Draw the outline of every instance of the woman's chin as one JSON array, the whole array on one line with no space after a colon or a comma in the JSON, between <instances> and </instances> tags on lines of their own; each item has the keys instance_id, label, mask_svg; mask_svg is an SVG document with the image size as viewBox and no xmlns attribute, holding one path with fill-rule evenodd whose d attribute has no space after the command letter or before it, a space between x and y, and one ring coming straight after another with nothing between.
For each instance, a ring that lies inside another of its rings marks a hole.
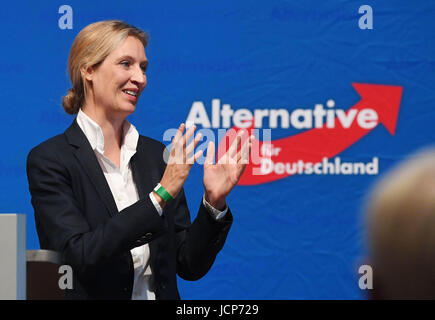
<instances>
[{"instance_id":1,"label":"woman's chin","mask_svg":"<svg viewBox=\"0 0 435 320\"><path fill-rule=\"evenodd\" d=\"M120 117L125 118L135 112L136 106L132 104L128 105L124 105L121 107L116 108L113 113L117 115L117 117Z\"/></svg>"}]
</instances>

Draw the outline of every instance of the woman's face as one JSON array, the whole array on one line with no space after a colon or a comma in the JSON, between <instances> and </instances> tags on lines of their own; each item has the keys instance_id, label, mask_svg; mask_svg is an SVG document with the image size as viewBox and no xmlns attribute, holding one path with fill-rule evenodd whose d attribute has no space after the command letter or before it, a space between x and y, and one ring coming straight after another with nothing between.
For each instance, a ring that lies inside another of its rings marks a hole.
<instances>
[{"instance_id":1,"label":"woman's face","mask_svg":"<svg viewBox=\"0 0 435 320\"><path fill-rule=\"evenodd\" d=\"M129 35L122 44L110 54L106 58L98 67L87 72L86 79L91 81L92 85L93 98L93 104L97 107L103 107L105 113L117 118L121 117L125 117L134 112L137 102L142 91L146 87L147 79L145 73L148 63L145 53L144 47L140 40Z\"/></svg>"}]
</instances>

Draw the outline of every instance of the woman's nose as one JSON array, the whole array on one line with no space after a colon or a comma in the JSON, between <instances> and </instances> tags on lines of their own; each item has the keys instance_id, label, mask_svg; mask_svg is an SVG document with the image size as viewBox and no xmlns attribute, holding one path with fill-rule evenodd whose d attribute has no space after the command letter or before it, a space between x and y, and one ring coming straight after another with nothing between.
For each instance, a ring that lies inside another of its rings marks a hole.
<instances>
[{"instance_id":1,"label":"woman's nose","mask_svg":"<svg viewBox=\"0 0 435 320\"><path fill-rule=\"evenodd\" d=\"M134 70L131 80L141 86L145 86L146 85L146 81L147 79L145 73L139 65L136 69L135 67Z\"/></svg>"}]
</instances>

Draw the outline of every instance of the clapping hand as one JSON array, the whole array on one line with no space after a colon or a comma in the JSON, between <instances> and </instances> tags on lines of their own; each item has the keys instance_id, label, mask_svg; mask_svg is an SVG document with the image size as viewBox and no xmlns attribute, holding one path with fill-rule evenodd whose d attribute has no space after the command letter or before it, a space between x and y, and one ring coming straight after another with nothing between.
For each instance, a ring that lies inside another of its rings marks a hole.
<instances>
[{"instance_id":1,"label":"clapping hand","mask_svg":"<svg viewBox=\"0 0 435 320\"><path fill-rule=\"evenodd\" d=\"M184 135L183 134L185 128L185 124L181 124L175 136L172 141L172 145L166 168L160 183L167 192L174 198L175 198L180 191L184 183L187 178L191 168L195 161L202 155L203 151L201 150L192 155L194 149L201 139L202 135L199 133L189 145L186 144L192 136L196 128L195 126L188 129ZM166 203L157 195L155 195L159 204L163 207Z\"/></svg>"},{"instance_id":2,"label":"clapping hand","mask_svg":"<svg viewBox=\"0 0 435 320\"><path fill-rule=\"evenodd\" d=\"M205 190L205 200L218 210L223 210L226 205L226 197L231 191L240 179L245 169L248 162L254 136L248 137L239 151L242 138L246 131L240 131L226 153L214 165L215 147L213 142L209 142L204 169L204 173L203 182Z\"/></svg>"}]
</instances>

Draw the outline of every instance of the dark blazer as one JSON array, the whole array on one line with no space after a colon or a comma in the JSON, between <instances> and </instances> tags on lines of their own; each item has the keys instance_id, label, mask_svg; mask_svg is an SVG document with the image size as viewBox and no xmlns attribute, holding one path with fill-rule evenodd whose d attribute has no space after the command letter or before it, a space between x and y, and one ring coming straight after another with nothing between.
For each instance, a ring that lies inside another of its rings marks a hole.
<instances>
[{"instance_id":1,"label":"dark blazer","mask_svg":"<svg viewBox=\"0 0 435 320\"><path fill-rule=\"evenodd\" d=\"M165 169L163 158L164 144L143 136L139 137L136 154L131 158L131 167L140 198L136 203L118 212L115 202L98 161L85 135L75 120L65 132L46 141L31 150L27 159L27 172L32 203L35 213L36 226L41 249L47 249L61 252L65 264L69 264L73 270L74 288L66 292L67 298L90 299L130 299L132 294L134 269L130 250L149 242L150 252L150 264L154 278L157 299L179 299L176 274L187 280L197 280L207 273L224 243L232 223L232 215L229 209L223 221L216 221L201 203L196 218L192 224L183 189L163 210L163 215L159 216L148 195L161 179Z\"/></svg>"}]
</instances>

